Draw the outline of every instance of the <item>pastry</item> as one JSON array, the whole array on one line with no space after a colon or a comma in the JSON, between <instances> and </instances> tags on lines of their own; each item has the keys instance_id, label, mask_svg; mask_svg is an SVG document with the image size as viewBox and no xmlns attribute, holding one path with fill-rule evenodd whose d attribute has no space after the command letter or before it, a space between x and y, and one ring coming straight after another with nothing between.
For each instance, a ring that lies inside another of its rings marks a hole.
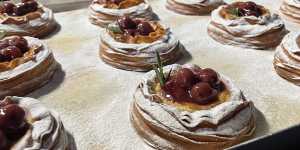
<instances>
[{"instance_id":1,"label":"pastry","mask_svg":"<svg viewBox=\"0 0 300 150\"><path fill-rule=\"evenodd\" d=\"M41 104L38 100L30 98L16 97L6 97L5 99L0 101L0 112L1 110L0 119L0 150L34 150L42 150L69 150L71 146L70 147L69 140L69 136L66 131L58 114L54 111L48 109Z\"/></svg>"},{"instance_id":2,"label":"pastry","mask_svg":"<svg viewBox=\"0 0 300 150\"><path fill-rule=\"evenodd\" d=\"M295 84L300 86L300 36L300 32L297 32L293 33L289 33L283 40L280 46L278 46L276 51L275 54L273 63L276 71L280 76Z\"/></svg>"},{"instance_id":3,"label":"pastry","mask_svg":"<svg viewBox=\"0 0 300 150\"><path fill-rule=\"evenodd\" d=\"M147 0L93 0L92 3L89 8L90 12L90 19L91 23L102 27L106 27L109 23L111 23L115 21L119 18L126 15L127 16L140 18L144 18L150 20L154 19L154 14L152 11L152 9Z\"/></svg>"},{"instance_id":4,"label":"pastry","mask_svg":"<svg viewBox=\"0 0 300 150\"><path fill-rule=\"evenodd\" d=\"M156 51L160 53L161 58L164 64L174 63L179 57L181 53L179 42L174 36L170 29L165 27L158 22L154 21L148 21L141 19L133 19L125 16L112 23L108 25L107 29L101 33L100 52L100 56L104 62L108 63L114 67L126 70L141 71L147 71L153 68L153 66L156 62Z\"/></svg>"},{"instance_id":5,"label":"pastry","mask_svg":"<svg viewBox=\"0 0 300 150\"><path fill-rule=\"evenodd\" d=\"M167 0L166 7L168 9L172 11L176 12L180 14L191 15L202 15L207 14L221 5L225 4L223 0Z\"/></svg>"},{"instance_id":6,"label":"pastry","mask_svg":"<svg viewBox=\"0 0 300 150\"><path fill-rule=\"evenodd\" d=\"M6 96L15 95L19 96L27 94L32 91L47 83L51 78L58 67L58 63L56 62L52 53L47 46L40 40L35 38L29 37L11 36L0 40L0 98L4 98Z\"/></svg>"},{"instance_id":7,"label":"pastry","mask_svg":"<svg viewBox=\"0 0 300 150\"><path fill-rule=\"evenodd\" d=\"M15 4L11 2L5 2L1 3L0 10L0 30L5 31L7 36L16 35L23 36L27 36L38 37L38 38L46 36L53 32L56 28L57 24L54 18L53 11L48 8L44 7L43 5L39 3L34 0L22 0L22 2L20 3Z\"/></svg>"},{"instance_id":8,"label":"pastry","mask_svg":"<svg viewBox=\"0 0 300 150\"><path fill-rule=\"evenodd\" d=\"M202 69L194 65L178 65L177 64L164 67L162 72L158 70L148 72L139 85L134 95L134 100L131 107L131 121L135 129L145 142L156 149L173 150L197 150L201 149L210 150L223 149L239 143L250 138L254 132L255 128L254 105L244 97L242 92L237 88L229 78L216 72L212 69L208 68Z\"/></svg>"},{"instance_id":9,"label":"pastry","mask_svg":"<svg viewBox=\"0 0 300 150\"><path fill-rule=\"evenodd\" d=\"M212 12L211 22L208 26L208 34L215 40L221 43L245 48L262 49L266 49L275 47L279 44L284 36L287 32L284 24L280 17L276 14L271 13L268 9L260 5L258 5L253 2L236 2L229 5L220 6L220 7Z\"/></svg>"},{"instance_id":10,"label":"pastry","mask_svg":"<svg viewBox=\"0 0 300 150\"><path fill-rule=\"evenodd\" d=\"M298 0L284 0L280 8L280 11L283 16L288 19L294 22L299 23L300 23L300 1Z\"/></svg>"}]
</instances>

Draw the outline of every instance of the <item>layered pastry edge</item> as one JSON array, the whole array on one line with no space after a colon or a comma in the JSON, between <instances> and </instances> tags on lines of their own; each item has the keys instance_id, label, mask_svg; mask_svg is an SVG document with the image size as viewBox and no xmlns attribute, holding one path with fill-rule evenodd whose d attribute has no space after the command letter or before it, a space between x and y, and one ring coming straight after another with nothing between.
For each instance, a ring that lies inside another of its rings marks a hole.
<instances>
[{"instance_id":1,"label":"layered pastry edge","mask_svg":"<svg viewBox=\"0 0 300 150\"><path fill-rule=\"evenodd\" d=\"M277 48L275 52L273 63L276 72L282 77L295 84L299 86L300 84L300 78L299 80L300 74L300 46L299 48L300 40L300 34L299 32L295 32L293 33L289 33L283 40L281 44Z\"/></svg>"},{"instance_id":2,"label":"layered pastry edge","mask_svg":"<svg viewBox=\"0 0 300 150\"><path fill-rule=\"evenodd\" d=\"M284 0L281 5L280 8L280 13L281 13L283 17L287 18L287 19L297 23L300 23L300 2L296 0Z\"/></svg>"},{"instance_id":3,"label":"layered pastry edge","mask_svg":"<svg viewBox=\"0 0 300 150\"><path fill-rule=\"evenodd\" d=\"M191 0L187 1L181 0L167 0L166 4L166 8L177 13L187 15L202 15L207 14L221 5L226 4L222 1L224 0Z\"/></svg>"}]
</instances>

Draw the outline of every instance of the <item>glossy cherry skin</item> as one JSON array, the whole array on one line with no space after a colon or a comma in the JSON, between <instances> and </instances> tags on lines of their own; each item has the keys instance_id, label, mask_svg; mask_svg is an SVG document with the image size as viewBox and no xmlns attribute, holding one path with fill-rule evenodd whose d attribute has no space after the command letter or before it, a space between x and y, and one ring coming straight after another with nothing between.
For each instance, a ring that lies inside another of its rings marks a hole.
<instances>
[{"instance_id":1,"label":"glossy cherry skin","mask_svg":"<svg viewBox=\"0 0 300 150\"><path fill-rule=\"evenodd\" d=\"M136 32L136 30L134 29L125 29L125 35L134 36L135 36Z\"/></svg>"},{"instance_id":2,"label":"glossy cherry skin","mask_svg":"<svg viewBox=\"0 0 300 150\"><path fill-rule=\"evenodd\" d=\"M124 17L119 18L117 21L121 29L122 30L124 31L126 29L136 29L136 25L137 26L135 22L129 17L128 16L124 16Z\"/></svg>"},{"instance_id":3,"label":"glossy cherry skin","mask_svg":"<svg viewBox=\"0 0 300 150\"><path fill-rule=\"evenodd\" d=\"M219 80L218 73L212 69L208 68L206 68L201 70L197 73L197 77L200 81L205 82L206 82L212 85L216 84Z\"/></svg>"},{"instance_id":4,"label":"glossy cherry skin","mask_svg":"<svg viewBox=\"0 0 300 150\"><path fill-rule=\"evenodd\" d=\"M191 88L195 80L193 72L189 69L187 68L183 68L179 70L178 71L175 76L176 84L176 86L178 86L186 89Z\"/></svg>"},{"instance_id":5,"label":"glossy cherry skin","mask_svg":"<svg viewBox=\"0 0 300 150\"><path fill-rule=\"evenodd\" d=\"M258 17L262 14L261 10L258 5L253 2L241 2L241 4L240 2L238 6L239 10L239 16L254 16Z\"/></svg>"},{"instance_id":6,"label":"glossy cherry skin","mask_svg":"<svg viewBox=\"0 0 300 150\"><path fill-rule=\"evenodd\" d=\"M1 54L3 58L4 57L9 61L16 58L24 56L23 55L23 54L19 48L15 46L8 46L8 47L1 50L0 51L0 56Z\"/></svg>"},{"instance_id":7,"label":"glossy cherry skin","mask_svg":"<svg viewBox=\"0 0 300 150\"><path fill-rule=\"evenodd\" d=\"M13 3L9 2L5 2L3 6L4 6L5 12L8 14L13 14L14 12L14 8L16 7Z\"/></svg>"},{"instance_id":8,"label":"glossy cherry skin","mask_svg":"<svg viewBox=\"0 0 300 150\"><path fill-rule=\"evenodd\" d=\"M140 35L146 36L150 34L152 32L154 32L154 30L152 26L147 22L142 22L140 23L139 23L137 27L137 31L138 31Z\"/></svg>"},{"instance_id":9,"label":"glossy cherry skin","mask_svg":"<svg viewBox=\"0 0 300 150\"><path fill-rule=\"evenodd\" d=\"M190 92L190 94L192 98L193 99L198 100L205 99L212 95L213 91L213 88L210 86L211 85L205 82L201 82L196 84L192 87L192 88Z\"/></svg>"},{"instance_id":10,"label":"glossy cherry skin","mask_svg":"<svg viewBox=\"0 0 300 150\"><path fill-rule=\"evenodd\" d=\"M11 46L15 46L19 48L22 52L23 53L27 52L28 50L28 43L26 39L22 37L18 36L15 36L15 37L8 39L8 44Z\"/></svg>"},{"instance_id":11,"label":"glossy cherry skin","mask_svg":"<svg viewBox=\"0 0 300 150\"><path fill-rule=\"evenodd\" d=\"M178 101L183 101L189 98L189 95L187 89L181 88L183 87L176 86L176 82L174 80L170 80L166 82L163 88L164 91L168 94L172 96L172 98L173 98Z\"/></svg>"},{"instance_id":12,"label":"glossy cherry skin","mask_svg":"<svg viewBox=\"0 0 300 150\"><path fill-rule=\"evenodd\" d=\"M5 106L1 108L0 120L0 127L5 128L15 128L15 129L19 127L24 123L25 111L20 107L16 104L11 104L6 106ZM3 122L4 121L6 122Z\"/></svg>"}]
</instances>

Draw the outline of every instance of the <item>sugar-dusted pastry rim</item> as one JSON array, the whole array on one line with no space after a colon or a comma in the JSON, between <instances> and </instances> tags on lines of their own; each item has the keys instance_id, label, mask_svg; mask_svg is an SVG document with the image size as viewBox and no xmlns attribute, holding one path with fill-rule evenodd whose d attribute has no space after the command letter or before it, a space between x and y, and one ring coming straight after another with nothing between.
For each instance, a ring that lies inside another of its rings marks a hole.
<instances>
[{"instance_id":1,"label":"sugar-dusted pastry rim","mask_svg":"<svg viewBox=\"0 0 300 150\"><path fill-rule=\"evenodd\" d=\"M169 28L165 28L166 32L164 36L160 39L151 43L132 44L126 43L122 43L117 41L112 37L110 35L107 31L101 31L101 38L99 52L100 58L106 63L114 67L121 69L133 71L147 71L152 69L153 65L156 61L155 51L158 51L161 57L162 63L166 64L170 64L175 62L179 59L182 54L181 48L178 40L174 36L172 32L171 32Z\"/></svg>"},{"instance_id":2,"label":"sugar-dusted pastry rim","mask_svg":"<svg viewBox=\"0 0 300 150\"><path fill-rule=\"evenodd\" d=\"M129 16L133 18L144 18L148 20L152 20L155 19L155 16L149 3L147 0L145 0L145 2L140 4L136 6L131 7L124 9L113 9L103 8L101 5L97 4L91 4L89 7L89 19L91 23L97 25L101 27L105 27L110 23L111 23L115 21L119 18L123 16Z\"/></svg>"},{"instance_id":3,"label":"sugar-dusted pastry rim","mask_svg":"<svg viewBox=\"0 0 300 150\"><path fill-rule=\"evenodd\" d=\"M146 143L157 149L179 150L184 149L197 149L201 148L210 150L211 149L223 149L239 143L250 138L254 132L256 127L254 113L254 107L252 103L244 99L241 92L234 87L229 91L232 91L232 103L241 103L237 105L232 105L232 108L245 104L244 108L236 112L236 114L227 119L224 123L221 122L217 127L212 130L208 128L199 128L197 124L195 125L196 129L189 130L183 127L177 117L173 117L178 115L178 109L151 101L153 97L149 96L146 90L151 84L153 73L150 72L145 75L145 77L136 92L130 110L130 115L133 126ZM221 81L225 83L225 85L234 86L228 78L221 76ZM215 108L220 106L224 109L226 105L231 103L231 100L213 108L217 112L221 112L226 113ZM175 70L180 65L171 65L164 69L167 73L171 68ZM187 112L183 111L180 113L188 114ZM225 108L231 108L230 106Z\"/></svg>"},{"instance_id":4,"label":"sugar-dusted pastry rim","mask_svg":"<svg viewBox=\"0 0 300 150\"><path fill-rule=\"evenodd\" d=\"M300 56L299 56L293 53L296 52L300 50L299 43L300 35L299 31L294 33L289 33L283 40L280 46L277 47L274 57L273 63L275 70L278 74L279 75L285 79L299 86L300 86Z\"/></svg>"},{"instance_id":5,"label":"sugar-dusted pastry rim","mask_svg":"<svg viewBox=\"0 0 300 150\"><path fill-rule=\"evenodd\" d=\"M275 47L280 44L281 41L288 31L286 30L283 22L278 15L271 13L268 15L257 18L258 17L250 16L242 17L232 20L224 19L220 14L221 10L227 6L220 6L220 7L212 12L212 18L207 30L209 35L215 40L223 44L231 45L240 47L244 48L261 49L267 49ZM246 20L257 20L257 23L253 24Z\"/></svg>"},{"instance_id":6,"label":"sugar-dusted pastry rim","mask_svg":"<svg viewBox=\"0 0 300 150\"><path fill-rule=\"evenodd\" d=\"M25 110L26 114L25 118L29 121L30 127L24 136L16 143L15 143L11 149L16 150L48 149L51 150L67 150L72 148L70 140L67 138L69 137L63 125L58 113L52 110L47 109L41 102L35 99L26 97L18 97L14 96L12 97L6 97L17 103L21 107Z\"/></svg>"},{"instance_id":7,"label":"sugar-dusted pastry rim","mask_svg":"<svg viewBox=\"0 0 300 150\"><path fill-rule=\"evenodd\" d=\"M300 23L300 3L295 2L295 0L284 0L281 5L280 8L280 14L287 19L294 22L299 23Z\"/></svg>"},{"instance_id":8,"label":"sugar-dusted pastry rim","mask_svg":"<svg viewBox=\"0 0 300 150\"><path fill-rule=\"evenodd\" d=\"M211 11L215 9L219 6L225 4L222 0L211 0L213 1L207 4L207 0L203 0L205 1L202 3L196 1L193 3L184 3L184 0L167 0L166 4L166 8L177 13L187 15L202 15L210 13Z\"/></svg>"},{"instance_id":9,"label":"sugar-dusted pastry rim","mask_svg":"<svg viewBox=\"0 0 300 150\"><path fill-rule=\"evenodd\" d=\"M41 9L43 13L39 12L33 12L20 17L9 17L8 15L8 19L14 20L14 18L16 18L22 21L23 19L23 23L17 24L13 24L9 23L5 24L0 24L0 30L2 30L6 32L6 36L18 35L19 36L30 36L40 38L44 37L50 34L56 30L58 26L58 25L54 18L54 15L51 9L47 8L39 3L39 9ZM36 17L28 17L30 18L29 20L27 16L28 16L32 15ZM40 13L42 14L37 14Z\"/></svg>"},{"instance_id":10,"label":"sugar-dusted pastry rim","mask_svg":"<svg viewBox=\"0 0 300 150\"><path fill-rule=\"evenodd\" d=\"M31 60L17 66L16 68L2 72L0 72L0 98L7 96L13 95L22 96L40 87L45 84L51 79L58 67L58 64L54 58L52 52L44 42L38 39L30 37L23 37L28 41L29 45L41 45L42 47L38 53L34 55L34 59Z\"/></svg>"}]
</instances>

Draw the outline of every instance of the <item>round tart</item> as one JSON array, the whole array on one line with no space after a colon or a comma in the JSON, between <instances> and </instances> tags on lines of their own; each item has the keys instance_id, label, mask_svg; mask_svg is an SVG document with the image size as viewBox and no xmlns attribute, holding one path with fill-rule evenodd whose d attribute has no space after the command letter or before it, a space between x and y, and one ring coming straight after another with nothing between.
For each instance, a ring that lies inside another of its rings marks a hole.
<instances>
[{"instance_id":1,"label":"round tart","mask_svg":"<svg viewBox=\"0 0 300 150\"><path fill-rule=\"evenodd\" d=\"M48 35L56 29L57 25L52 10L43 6L43 5L39 3L34 0L22 0L22 2L20 3L15 4L11 2L5 2L1 3L0 10L0 30L5 31L7 36L13 35L26 36L39 37L43 37Z\"/></svg>"},{"instance_id":2,"label":"round tart","mask_svg":"<svg viewBox=\"0 0 300 150\"><path fill-rule=\"evenodd\" d=\"M191 15L200 15L207 14L221 5L225 4L223 0L167 0L166 8L172 11L176 12L180 14Z\"/></svg>"},{"instance_id":3,"label":"round tart","mask_svg":"<svg viewBox=\"0 0 300 150\"><path fill-rule=\"evenodd\" d=\"M103 61L117 68L126 70L139 71L147 71L153 68L153 64L156 63L156 52L158 52L161 57L161 61L165 64L173 63L178 59L181 54L179 42L174 36L170 29L163 26L158 22L154 21L148 21L141 19L132 19L128 17L123 17L114 22L109 24L106 30L101 32L100 55Z\"/></svg>"},{"instance_id":4,"label":"round tart","mask_svg":"<svg viewBox=\"0 0 300 150\"><path fill-rule=\"evenodd\" d=\"M0 149L10 150L31 150L35 149L60 150L65 150L69 149L69 136L65 130L61 120L58 114L54 111L48 109L41 104L38 100L30 98L14 97L6 97L5 99L0 101L0 112L1 110L0 119Z\"/></svg>"},{"instance_id":5,"label":"round tart","mask_svg":"<svg viewBox=\"0 0 300 150\"><path fill-rule=\"evenodd\" d=\"M147 0L93 0L93 1L89 8L90 12L90 19L91 23L102 27L106 27L108 24L113 22L117 20L118 18L126 15L127 16L140 18L144 18L149 20L153 20L154 14L152 11L152 9Z\"/></svg>"},{"instance_id":6,"label":"round tart","mask_svg":"<svg viewBox=\"0 0 300 150\"><path fill-rule=\"evenodd\" d=\"M300 1L298 0L284 0L280 8L280 11L283 16L292 21L298 23L300 23Z\"/></svg>"},{"instance_id":7,"label":"round tart","mask_svg":"<svg viewBox=\"0 0 300 150\"><path fill-rule=\"evenodd\" d=\"M11 36L0 40L0 99L6 96L15 95L21 96L26 94L34 90L47 83L51 78L58 67L58 63L56 62L52 53L48 48L41 40L31 37L27 37Z\"/></svg>"},{"instance_id":8,"label":"round tart","mask_svg":"<svg viewBox=\"0 0 300 150\"><path fill-rule=\"evenodd\" d=\"M276 51L275 54L273 63L276 71L280 76L297 85L300 85L300 32L295 32L297 33L289 33L283 40L280 46L278 46Z\"/></svg>"},{"instance_id":9,"label":"round tart","mask_svg":"<svg viewBox=\"0 0 300 150\"><path fill-rule=\"evenodd\" d=\"M215 40L221 43L231 45L237 46L245 48L262 49L266 49L274 47L279 44L286 33L285 25L278 15L272 13L264 7L253 2L236 2L229 5L220 6L220 7L212 12L212 16L211 21L208 27L208 32L211 37Z\"/></svg>"},{"instance_id":10,"label":"round tart","mask_svg":"<svg viewBox=\"0 0 300 150\"><path fill-rule=\"evenodd\" d=\"M161 83L162 73L157 73L153 71L148 72L138 87L134 95L134 100L131 109L131 121L138 134L142 137L145 142L156 149L179 150L218 149L222 149L226 148L250 138L255 129L254 104L250 101L246 100L242 93L233 83L230 79L208 68L202 69L194 65L171 65L163 68L163 72L165 80Z\"/></svg>"}]
</instances>

